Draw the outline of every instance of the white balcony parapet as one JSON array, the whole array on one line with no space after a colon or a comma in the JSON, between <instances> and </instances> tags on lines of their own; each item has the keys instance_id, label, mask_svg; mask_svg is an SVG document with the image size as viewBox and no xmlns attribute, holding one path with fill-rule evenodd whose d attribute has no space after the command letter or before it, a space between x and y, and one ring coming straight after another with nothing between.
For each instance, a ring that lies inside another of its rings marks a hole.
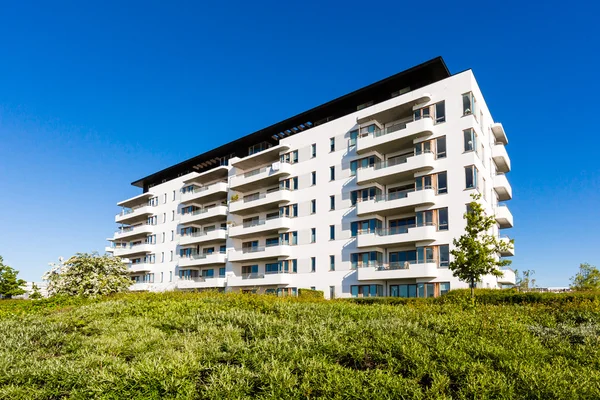
<instances>
[{"instance_id":1,"label":"white balcony parapet","mask_svg":"<svg viewBox=\"0 0 600 400\"><path fill-rule=\"evenodd\" d=\"M433 169L435 164L435 157L433 153L429 152L425 152L418 155L393 159L384 162L376 163L373 167L358 169L356 182L361 185L376 182L383 184L387 184L405 179L409 179L414 178L414 173L420 171Z\"/></svg>"},{"instance_id":2,"label":"white balcony parapet","mask_svg":"<svg viewBox=\"0 0 600 400\"><path fill-rule=\"evenodd\" d=\"M432 279L438 277L439 269L435 260L428 260L427 262L423 263L408 262L383 264L379 266L373 266L357 268L357 277L359 281L381 280L404 279L420 279L418 278Z\"/></svg>"},{"instance_id":3,"label":"white balcony parapet","mask_svg":"<svg viewBox=\"0 0 600 400\"><path fill-rule=\"evenodd\" d=\"M206 223L211 221L215 221L223 219L227 216L227 206L221 205L215 207L199 209L190 213L186 213L181 215L180 222L182 224L195 223L193 222L199 223L201 222Z\"/></svg>"},{"instance_id":4,"label":"white balcony parapet","mask_svg":"<svg viewBox=\"0 0 600 400\"><path fill-rule=\"evenodd\" d=\"M497 173L494 179L494 189L498 195L498 200L503 201L512 199L512 188L505 174L501 173Z\"/></svg>"},{"instance_id":5,"label":"white balcony parapet","mask_svg":"<svg viewBox=\"0 0 600 400\"><path fill-rule=\"evenodd\" d=\"M513 216L509 208L504 204L498 204L498 205L495 211L495 217L497 222L500 226L501 229L509 228L513 228Z\"/></svg>"},{"instance_id":6,"label":"white balcony parapet","mask_svg":"<svg viewBox=\"0 0 600 400\"><path fill-rule=\"evenodd\" d=\"M408 226L388 229L386 230L378 230L372 233L367 232L361 233L357 236L357 247L386 247L408 243L428 242L436 240L437 227L433 224L427 224L429 225L415 226Z\"/></svg>"},{"instance_id":7,"label":"white balcony parapet","mask_svg":"<svg viewBox=\"0 0 600 400\"><path fill-rule=\"evenodd\" d=\"M126 238L131 238L131 237L147 235L152 233L153 231L152 225L146 224L142 224L142 225L122 227L122 228L115 232L114 239L112 240L122 240Z\"/></svg>"},{"instance_id":8,"label":"white balcony parapet","mask_svg":"<svg viewBox=\"0 0 600 400\"><path fill-rule=\"evenodd\" d=\"M237 249L230 251L228 260L231 262L242 262L252 260L266 259L284 257L290 257L290 245L275 245L273 246L257 247L259 246Z\"/></svg>"},{"instance_id":9,"label":"white balcony parapet","mask_svg":"<svg viewBox=\"0 0 600 400\"><path fill-rule=\"evenodd\" d=\"M247 196L241 199L230 202L229 211L236 214L245 215L266 210L273 207L275 205L282 203L287 203L291 200L293 195L289 189L283 188L279 188L268 192L251 196Z\"/></svg>"},{"instance_id":10,"label":"white balcony parapet","mask_svg":"<svg viewBox=\"0 0 600 400\"><path fill-rule=\"evenodd\" d=\"M113 249L113 255L116 257L125 257L129 255L136 254L147 253L151 253L153 249L153 244L145 243L140 243L138 244L132 244L124 246L115 246Z\"/></svg>"},{"instance_id":11,"label":"white balcony parapet","mask_svg":"<svg viewBox=\"0 0 600 400\"><path fill-rule=\"evenodd\" d=\"M428 187L424 189L416 191L397 192L386 196L379 196L374 199L363 201L357 201L356 210L358 216L363 216L369 214L378 214L383 216L397 214L406 211L414 211L415 207L424 205L435 204L435 189Z\"/></svg>"},{"instance_id":12,"label":"white balcony parapet","mask_svg":"<svg viewBox=\"0 0 600 400\"><path fill-rule=\"evenodd\" d=\"M255 169L235 176L231 178L230 188L237 191L244 192L248 191L249 189L254 190L264 187L267 187L278 182L280 177L290 175L292 166L288 163L276 162L269 166Z\"/></svg>"},{"instance_id":13,"label":"white balcony parapet","mask_svg":"<svg viewBox=\"0 0 600 400\"><path fill-rule=\"evenodd\" d=\"M228 279L228 286L236 287L251 286L261 286L284 285L290 285L296 273L278 272L280 273L254 274L246 274L239 276L230 276Z\"/></svg>"},{"instance_id":14,"label":"white balcony parapet","mask_svg":"<svg viewBox=\"0 0 600 400\"><path fill-rule=\"evenodd\" d=\"M147 263L132 263L128 264L128 272L135 274L145 272L147 272L151 270L153 266L153 264Z\"/></svg>"},{"instance_id":15,"label":"white balcony parapet","mask_svg":"<svg viewBox=\"0 0 600 400\"><path fill-rule=\"evenodd\" d=\"M508 285L515 285L516 283L516 275L514 271L510 268L506 267L507 268L502 268L501 271L503 275L497 278L497 280L499 284Z\"/></svg>"},{"instance_id":16,"label":"white balcony parapet","mask_svg":"<svg viewBox=\"0 0 600 400\"><path fill-rule=\"evenodd\" d=\"M514 248L514 244L513 243L513 247L504 252L502 252L499 254L503 257L510 257L514 256L515 252ZM510 242L511 239L507 236L501 236L500 239L501 241L506 242Z\"/></svg>"},{"instance_id":17,"label":"white balcony parapet","mask_svg":"<svg viewBox=\"0 0 600 400\"><path fill-rule=\"evenodd\" d=\"M371 151L377 151L383 153L390 153L412 144L412 140L418 137L430 135L433 133L434 123L432 118L424 118L414 121L405 124L401 124L393 125L383 130L378 130L366 136L359 137L356 144L356 148L357 154L362 154Z\"/></svg>"},{"instance_id":18,"label":"white balcony parapet","mask_svg":"<svg viewBox=\"0 0 600 400\"><path fill-rule=\"evenodd\" d=\"M229 236L233 238L241 238L258 234L265 234L268 232L276 232L288 230L292 227L292 219L288 217L280 217L275 217L259 220L255 220L241 224L241 225L229 227Z\"/></svg>"},{"instance_id":19,"label":"white balcony parapet","mask_svg":"<svg viewBox=\"0 0 600 400\"><path fill-rule=\"evenodd\" d=\"M227 236L227 228L219 228L211 231L200 231L188 234L181 235L179 239L179 245L183 246L192 244L226 240Z\"/></svg>"},{"instance_id":20,"label":"white balcony parapet","mask_svg":"<svg viewBox=\"0 0 600 400\"><path fill-rule=\"evenodd\" d=\"M491 130L495 138L495 140L504 144L508 144L508 140L505 132L503 127L501 123L494 123L492 124L491 125Z\"/></svg>"},{"instance_id":21,"label":"white balcony parapet","mask_svg":"<svg viewBox=\"0 0 600 400\"><path fill-rule=\"evenodd\" d=\"M137 208L141 206L147 205L148 199L149 199L155 196L152 192L147 192L122 201L116 204L120 207L127 208Z\"/></svg>"},{"instance_id":22,"label":"white balcony parapet","mask_svg":"<svg viewBox=\"0 0 600 400\"><path fill-rule=\"evenodd\" d=\"M129 288L130 291L147 291L151 290L152 284L147 282L134 282Z\"/></svg>"},{"instance_id":23,"label":"white balcony parapet","mask_svg":"<svg viewBox=\"0 0 600 400\"><path fill-rule=\"evenodd\" d=\"M492 156L495 163L497 167L498 172L502 172L505 173L511 171L511 162L507 152L504 144L500 143L496 143L492 148Z\"/></svg>"},{"instance_id":24,"label":"white balcony parapet","mask_svg":"<svg viewBox=\"0 0 600 400\"><path fill-rule=\"evenodd\" d=\"M138 220L143 217L153 214L153 206L147 204L138 207L132 208L128 208L123 210L115 216L115 221L118 223L128 223L134 220Z\"/></svg>"},{"instance_id":25,"label":"white balcony parapet","mask_svg":"<svg viewBox=\"0 0 600 400\"><path fill-rule=\"evenodd\" d=\"M242 170L246 170L250 168L254 168L267 163L271 162L275 162L279 160L281 152L285 152L289 150L290 146L282 143L275 146L262 150L250 155L232 162L232 166Z\"/></svg>"},{"instance_id":26,"label":"white balcony parapet","mask_svg":"<svg viewBox=\"0 0 600 400\"><path fill-rule=\"evenodd\" d=\"M218 182L207 186L195 187L192 190L188 189L182 189L181 202L183 203L187 203L200 200L207 201L221 197L226 198L228 187L227 182Z\"/></svg>"},{"instance_id":27,"label":"white balcony parapet","mask_svg":"<svg viewBox=\"0 0 600 400\"><path fill-rule=\"evenodd\" d=\"M193 254L189 256L180 257L179 262L179 267L182 268L187 267L202 266L220 264L225 264L227 260L226 253L216 252L215 253L205 254Z\"/></svg>"},{"instance_id":28,"label":"white balcony parapet","mask_svg":"<svg viewBox=\"0 0 600 400\"><path fill-rule=\"evenodd\" d=\"M211 288L222 288L226 286L226 278L223 276L216 276L212 277L182 277L178 278L177 283L177 289L188 289Z\"/></svg>"}]
</instances>

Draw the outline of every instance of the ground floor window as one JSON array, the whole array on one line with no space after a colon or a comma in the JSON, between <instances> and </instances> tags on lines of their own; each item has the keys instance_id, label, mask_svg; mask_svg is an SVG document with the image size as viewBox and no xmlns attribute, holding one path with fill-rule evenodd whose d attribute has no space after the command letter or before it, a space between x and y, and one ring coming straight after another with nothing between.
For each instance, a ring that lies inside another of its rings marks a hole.
<instances>
[{"instance_id":1,"label":"ground floor window","mask_svg":"<svg viewBox=\"0 0 600 400\"><path fill-rule=\"evenodd\" d=\"M378 285L373 284L369 285L351 285L351 293L352 297L379 297L383 296L383 285Z\"/></svg>"},{"instance_id":2,"label":"ground floor window","mask_svg":"<svg viewBox=\"0 0 600 400\"><path fill-rule=\"evenodd\" d=\"M414 298L436 297L447 293L450 289L450 282L443 282L441 283L421 283L413 284L391 285L389 287L389 296L393 297Z\"/></svg>"}]
</instances>

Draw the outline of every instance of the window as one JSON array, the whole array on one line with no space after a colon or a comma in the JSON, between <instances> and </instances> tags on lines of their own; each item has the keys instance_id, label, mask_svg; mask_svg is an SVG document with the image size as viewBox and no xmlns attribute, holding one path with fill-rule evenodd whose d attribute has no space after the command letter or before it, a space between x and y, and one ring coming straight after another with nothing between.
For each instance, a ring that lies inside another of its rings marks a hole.
<instances>
[{"instance_id":1,"label":"window","mask_svg":"<svg viewBox=\"0 0 600 400\"><path fill-rule=\"evenodd\" d=\"M172 229L171 234L171 241L175 240L174 239L174 232Z\"/></svg>"},{"instance_id":2,"label":"window","mask_svg":"<svg viewBox=\"0 0 600 400\"><path fill-rule=\"evenodd\" d=\"M310 289L312 290L316 290L316 287L315 286L311 286Z\"/></svg>"},{"instance_id":3,"label":"window","mask_svg":"<svg viewBox=\"0 0 600 400\"><path fill-rule=\"evenodd\" d=\"M245 275L254 275L258 274L258 265L250 265L248 266L242 266L242 274Z\"/></svg>"},{"instance_id":4,"label":"window","mask_svg":"<svg viewBox=\"0 0 600 400\"><path fill-rule=\"evenodd\" d=\"M280 155L280 162L294 164L298 162L298 151L296 150L291 152L290 152Z\"/></svg>"},{"instance_id":5,"label":"window","mask_svg":"<svg viewBox=\"0 0 600 400\"><path fill-rule=\"evenodd\" d=\"M280 207L279 217L297 217L298 215L298 205L296 204L291 204L293 205L289 205Z\"/></svg>"},{"instance_id":6,"label":"window","mask_svg":"<svg viewBox=\"0 0 600 400\"><path fill-rule=\"evenodd\" d=\"M163 223L166 223L166 213L163 213Z\"/></svg>"},{"instance_id":7,"label":"window","mask_svg":"<svg viewBox=\"0 0 600 400\"><path fill-rule=\"evenodd\" d=\"M163 231L162 236L162 243L166 242L165 241L165 234Z\"/></svg>"},{"instance_id":8,"label":"window","mask_svg":"<svg viewBox=\"0 0 600 400\"><path fill-rule=\"evenodd\" d=\"M177 191L173 190L172 195L172 201L175 201L176 199L176 192Z\"/></svg>"},{"instance_id":9,"label":"window","mask_svg":"<svg viewBox=\"0 0 600 400\"><path fill-rule=\"evenodd\" d=\"M362 169L372 167L377 163L381 161L378 157L374 156L369 156L371 157L367 157L357 160L355 160L350 163L350 174L351 176L355 176L358 169Z\"/></svg>"},{"instance_id":10,"label":"window","mask_svg":"<svg viewBox=\"0 0 600 400\"><path fill-rule=\"evenodd\" d=\"M160 278L160 282L163 283L164 279L164 272L161 272Z\"/></svg>"},{"instance_id":11,"label":"window","mask_svg":"<svg viewBox=\"0 0 600 400\"><path fill-rule=\"evenodd\" d=\"M170 261L173 261L173 251L170 251Z\"/></svg>"},{"instance_id":12,"label":"window","mask_svg":"<svg viewBox=\"0 0 600 400\"><path fill-rule=\"evenodd\" d=\"M283 233L279 234L279 243L282 245L297 245L297 231L293 231L295 232L291 232Z\"/></svg>"},{"instance_id":13,"label":"window","mask_svg":"<svg viewBox=\"0 0 600 400\"><path fill-rule=\"evenodd\" d=\"M311 176L311 185L316 185L316 171L312 171Z\"/></svg>"},{"instance_id":14,"label":"window","mask_svg":"<svg viewBox=\"0 0 600 400\"><path fill-rule=\"evenodd\" d=\"M431 108L428 106L414 111L413 116L414 114L414 121L416 121L425 118L431 118Z\"/></svg>"},{"instance_id":15,"label":"window","mask_svg":"<svg viewBox=\"0 0 600 400\"><path fill-rule=\"evenodd\" d=\"M312 199L311 202L311 214L315 214L316 212L316 199Z\"/></svg>"},{"instance_id":16,"label":"window","mask_svg":"<svg viewBox=\"0 0 600 400\"><path fill-rule=\"evenodd\" d=\"M316 144L312 144L311 147L311 157L314 158L315 158L317 153L316 152Z\"/></svg>"},{"instance_id":17,"label":"window","mask_svg":"<svg viewBox=\"0 0 600 400\"><path fill-rule=\"evenodd\" d=\"M474 166L466 166L465 169L466 189L469 189L478 188L477 172L478 172L476 167Z\"/></svg>"},{"instance_id":18,"label":"window","mask_svg":"<svg viewBox=\"0 0 600 400\"><path fill-rule=\"evenodd\" d=\"M153 206L157 206L158 204L158 197L154 197L152 198L148 201L148 205Z\"/></svg>"},{"instance_id":19,"label":"window","mask_svg":"<svg viewBox=\"0 0 600 400\"><path fill-rule=\"evenodd\" d=\"M221 267L220 269L219 267L219 277L225 277L226 273L226 269L225 267Z\"/></svg>"},{"instance_id":20,"label":"window","mask_svg":"<svg viewBox=\"0 0 600 400\"><path fill-rule=\"evenodd\" d=\"M316 228L311 228L311 243L315 243L316 241Z\"/></svg>"},{"instance_id":21,"label":"window","mask_svg":"<svg viewBox=\"0 0 600 400\"><path fill-rule=\"evenodd\" d=\"M330 169L330 181L334 181L335 179L335 166L331 166Z\"/></svg>"},{"instance_id":22,"label":"window","mask_svg":"<svg viewBox=\"0 0 600 400\"><path fill-rule=\"evenodd\" d=\"M316 257L311 257L311 272L316 272Z\"/></svg>"},{"instance_id":23,"label":"window","mask_svg":"<svg viewBox=\"0 0 600 400\"><path fill-rule=\"evenodd\" d=\"M374 187L369 188L357 190L351 192L351 203L354 207L358 201L366 201L382 197L381 196L381 189Z\"/></svg>"},{"instance_id":24,"label":"window","mask_svg":"<svg viewBox=\"0 0 600 400\"><path fill-rule=\"evenodd\" d=\"M436 297L436 289L437 283L419 283L417 284L390 285L389 289L390 291L389 295L393 297L415 298ZM446 283L439 283L440 287Z\"/></svg>"},{"instance_id":25,"label":"window","mask_svg":"<svg viewBox=\"0 0 600 400\"><path fill-rule=\"evenodd\" d=\"M166 204L167 202L167 193L164 193L164 199L163 203Z\"/></svg>"},{"instance_id":26,"label":"window","mask_svg":"<svg viewBox=\"0 0 600 400\"><path fill-rule=\"evenodd\" d=\"M279 242L279 237L274 237L276 238L267 238L266 241L266 247L276 246L279 245L280 241Z\"/></svg>"},{"instance_id":27,"label":"window","mask_svg":"<svg viewBox=\"0 0 600 400\"><path fill-rule=\"evenodd\" d=\"M439 266L442 267L448 267L449 263L449 245L440 245L439 248L439 253L440 259Z\"/></svg>"},{"instance_id":28,"label":"window","mask_svg":"<svg viewBox=\"0 0 600 400\"><path fill-rule=\"evenodd\" d=\"M438 229L439 230L447 230L449 229L448 216L448 209L447 207L445 208L441 208L437 210L438 222L437 221Z\"/></svg>"},{"instance_id":29,"label":"window","mask_svg":"<svg viewBox=\"0 0 600 400\"><path fill-rule=\"evenodd\" d=\"M169 282L172 282L173 277L173 273L171 270L170 273Z\"/></svg>"},{"instance_id":30,"label":"window","mask_svg":"<svg viewBox=\"0 0 600 400\"><path fill-rule=\"evenodd\" d=\"M445 122L445 101L443 101L435 104L435 121L436 123L440 123Z\"/></svg>"},{"instance_id":31,"label":"window","mask_svg":"<svg viewBox=\"0 0 600 400\"><path fill-rule=\"evenodd\" d=\"M477 136L474 130L472 129L467 129L463 131L464 141L464 152L473 151L477 149Z\"/></svg>"},{"instance_id":32,"label":"window","mask_svg":"<svg viewBox=\"0 0 600 400\"><path fill-rule=\"evenodd\" d=\"M298 188L298 177L292 177L294 178L290 178L283 180L282 179L279 183L280 190L286 189L291 190L297 190Z\"/></svg>"},{"instance_id":33,"label":"window","mask_svg":"<svg viewBox=\"0 0 600 400\"><path fill-rule=\"evenodd\" d=\"M439 282L440 294L441 295L443 295L447 293L450 289L450 283L448 282L441 282L440 284Z\"/></svg>"},{"instance_id":34,"label":"window","mask_svg":"<svg viewBox=\"0 0 600 400\"><path fill-rule=\"evenodd\" d=\"M444 135L443 137L437 138L436 141L436 158L438 159L442 158L446 158L446 138Z\"/></svg>"},{"instance_id":35,"label":"window","mask_svg":"<svg viewBox=\"0 0 600 400\"><path fill-rule=\"evenodd\" d=\"M161 263L165 262L164 261L164 252L161 252Z\"/></svg>"},{"instance_id":36,"label":"window","mask_svg":"<svg viewBox=\"0 0 600 400\"><path fill-rule=\"evenodd\" d=\"M329 295L330 299L335 299L335 286L330 286L329 289Z\"/></svg>"},{"instance_id":37,"label":"window","mask_svg":"<svg viewBox=\"0 0 600 400\"><path fill-rule=\"evenodd\" d=\"M175 212L173 209L172 214L172 221L176 220L175 219Z\"/></svg>"},{"instance_id":38,"label":"window","mask_svg":"<svg viewBox=\"0 0 600 400\"><path fill-rule=\"evenodd\" d=\"M330 225L330 240L335 240L335 225Z\"/></svg>"},{"instance_id":39,"label":"window","mask_svg":"<svg viewBox=\"0 0 600 400\"><path fill-rule=\"evenodd\" d=\"M373 284L369 285L351 285L351 297L379 297L383 296L383 285L378 285Z\"/></svg>"},{"instance_id":40,"label":"window","mask_svg":"<svg viewBox=\"0 0 600 400\"><path fill-rule=\"evenodd\" d=\"M448 193L447 184L447 172L441 172L437 174L437 194L444 194Z\"/></svg>"},{"instance_id":41,"label":"window","mask_svg":"<svg viewBox=\"0 0 600 400\"><path fill-rule=\"evenodd\" d=\"M355 221L351 223L351 233L352 237L356 237L359 234L375 233L378 230L382 230L382 221L375 219L368 219L370 220L359 221Z\"/></svg>"},{"instance_id":42,"label":"window","mask_svg":"<svg viewBox=\"0 0 600 400\"><path fill-rule=\"evenodd\" d=\"M333 137L331 138L330 139L330 152L334 152L335 150L335 138Z\"/></svg>"},{"instance_id":43,"label":"window","mask_svg":"<svg viewBox=\"0 0 600 400\"><path fill-rule=\"evenodd\" d=\"M329 270L331 271L335 271L335 255L330 255L330 265Z\"/></svg>"},{"instance_id":44,"label":"window","mask_svg":"<svg viewBox=\"0 0 600 400\"><path fill-rule=\"evenodd\" d=\"M472 92L470 92L462 95L463 105L463 116L470 115L474 115L475 117L477 116L476 109L476 102L475 98L472 94Z\"/></svg>"},{"instance_id":45,"label":"window","mask_svg":"<svg viewBox=\"0 0 600 400\"><path fill-rule=\"evenodd\" d=\"M357 253L351 254L351 268L354 269L366 267L379 267L383 265L383 253L374 251L369 252Z\"/></svg>"},{"instance_id":46,"label":"window","mask_svg":"<svg viewBox=\"0 0 600 400\"><path fill-rule=\"evenodd\" d=\"M330 211L336 210L335 209L335 195L331 195L330 198Z\"/></svg>"}]
</instances>

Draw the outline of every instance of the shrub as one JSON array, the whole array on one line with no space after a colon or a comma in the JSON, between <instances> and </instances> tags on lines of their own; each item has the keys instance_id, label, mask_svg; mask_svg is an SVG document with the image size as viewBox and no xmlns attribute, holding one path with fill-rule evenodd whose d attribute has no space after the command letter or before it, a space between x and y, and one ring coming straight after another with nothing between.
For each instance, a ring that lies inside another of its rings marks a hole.
<instances>
[{"instance_id":1,"label":"shrub","mask_svg":"<svg viewBox=\"0 0 600 400\"><path fill-rule=\"evenodd\" d=\"M301 288L299 289L298 290L298 298L317 299L324 299L324 293L323 291L315 290Z\"/></svg>"}]
</instances>

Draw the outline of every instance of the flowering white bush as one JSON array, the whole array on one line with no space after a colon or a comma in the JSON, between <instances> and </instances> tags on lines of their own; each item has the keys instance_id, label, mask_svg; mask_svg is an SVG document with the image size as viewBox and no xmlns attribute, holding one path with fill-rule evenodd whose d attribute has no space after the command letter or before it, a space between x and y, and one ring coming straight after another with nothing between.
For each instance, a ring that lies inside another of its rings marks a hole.
<instances>
[{"instance_id":1,"label":"flowering white bush","mask_svg":"<svg viewBox=\"0 0 600 400\"><path fill-rule=\"evenodd\" d=\"M96 253L78 253L65 261L60 257L58 263L50 263L51 269L42 278L48 282L48 295L65 295L91 297L126 291L132 282L128 274L127 267L120 258L107 255L100 256Z\"/></svg>"}]
</instances>

